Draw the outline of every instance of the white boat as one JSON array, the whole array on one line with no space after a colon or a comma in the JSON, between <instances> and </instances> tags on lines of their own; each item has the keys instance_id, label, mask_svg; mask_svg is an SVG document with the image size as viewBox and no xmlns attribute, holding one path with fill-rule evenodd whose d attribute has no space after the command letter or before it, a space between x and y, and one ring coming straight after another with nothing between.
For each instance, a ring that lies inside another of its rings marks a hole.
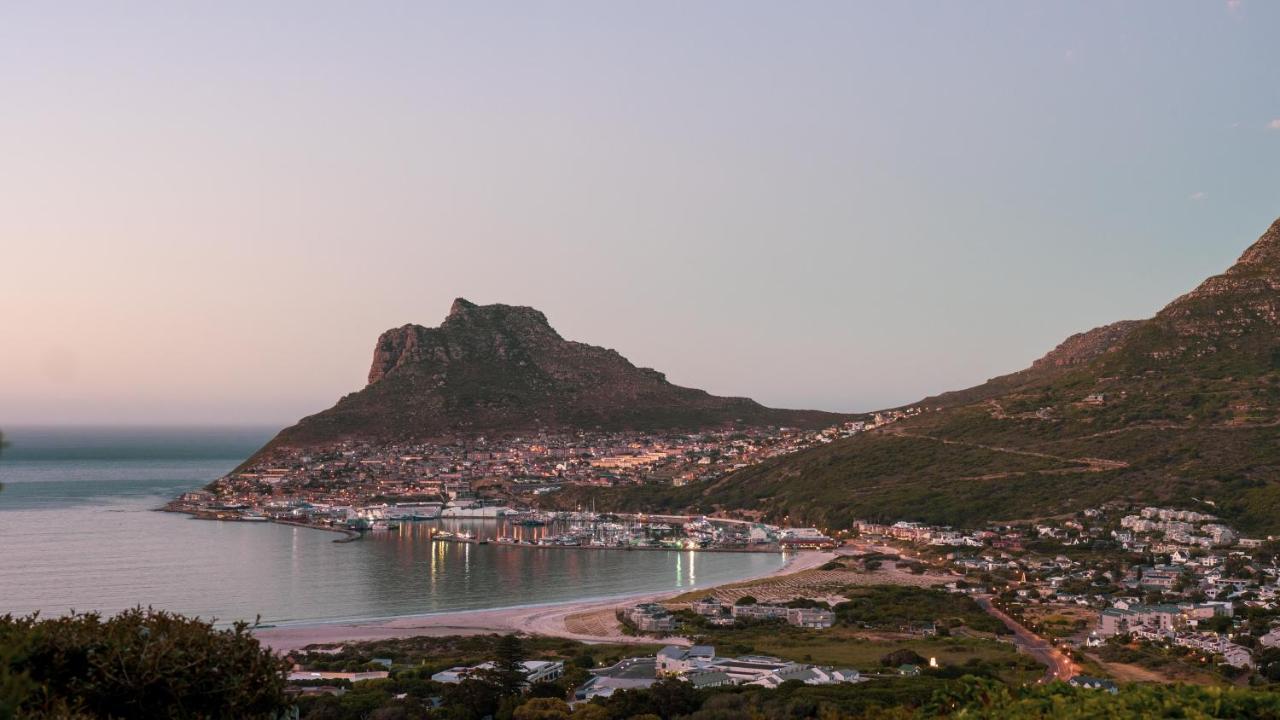
<instances>
[{"instance_id":1,"label":"white boat","mask_svg":"<svg viewBox=\"0 0 1280 720\"><path fill-rule=\"evenodd\" d=\"M488 506L472 501L452 501L441 510L440 517L448 519L453 518L496 519L510 512L509 508L502 506Z\"/></svg>"},{"instance_id":2,"label":"white boat","mask_svg":"<svg viewBox=\"0 0 1280 720\"><path fill-rule=\"evenodd\" d=\"M387 517L402 520L433 520L440 518L441 508L441 503L399 503L386 510Z\"/></svg>"}]
</instances>

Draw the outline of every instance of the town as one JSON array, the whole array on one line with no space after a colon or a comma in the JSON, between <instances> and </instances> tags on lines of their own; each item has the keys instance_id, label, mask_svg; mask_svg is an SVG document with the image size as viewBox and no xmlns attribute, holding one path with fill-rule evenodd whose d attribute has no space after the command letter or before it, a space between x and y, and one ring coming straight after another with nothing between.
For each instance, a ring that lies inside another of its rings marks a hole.
<instances>
[{"instance_id":1,"label":"town","mask_svg":"<svg viewBox=\"0 0 1280 720\"><path fill-rule=\"evenodd\" d=\"M793 574L620 607L576 621L613 625L608 638L629 636L655 649L645 655L622 645L577 646L570 641L530 636L524 642L551 648L519 658L527 691L577 708L673 681L702 692L739 687L772 689L793 680L804 686L911 685L914 678L963 671L1008 682L1061 681L1082 689L1116 693L1122 683L1144 681L1247 685L1280 680L1280 542L1241 536L1212 513L1173 508L1114 504L1053 519L961 530L906 521L888 523L860 522L822 537L826 564ZM394 683L395 671L373 667L356 644L346 649L313 647L298 655L294 675L298 693L340 695L370 679ZM493 677L492 659L431 669L428 700L445 702L458 684ZM603 653L604 664L585 663L572 653ZM437 651L420 661L429 667L449 656ZM345 653L346 665L324 661L328 652Z\"/></svg>"},{"instance_id":2,"label":"town","mask_svg":"<svg viewBox=\"0 0 1280 720\"><path fill-rule=\"evenodd\" d=\"M510 524L526 527L549 526L564 532L527 539L513 532L483 539L442 533L437 540L508 542L580 547L779 550L787 544L807 544L767 526L757 528L698 525L672 528L663 518L630 518L630 523L599 523L594 507L559 513L537 510L538 497L568 486L612 486L646 484L678 486L709 481L750 465L876 428L921 412L916 409L888 412L816 431L775 428L746 428L685 434L607 433L538 434L532 437L458 439L447 443L384 445L351 442L323 450L283 451L213 482L206 490L188 492L165 508L207 519L282 522L348 532L353 539L363 531L393 529L404 522L445 519L504 519Z\"/></svg>"},{"instance_id":3,"label":"town","mask_svg":"<svg viewBox=\"0 0 1280 720\"><path fill-rule=\"evenodd\" d=\"M962 577L946 585L952 591L992 597L995 605L1084 665L1129 669L1128 665L1155 668L1169 680L1203 680L1207 670L1237 682L1256 674L1270 681L1280 677L1280 571L1277 560L1280 541L1242 537L1212 514L1181 509L1114 505L1084 510L1073 517L966 532L905 521L892 524L858 523L853 531L861 542L882 542Z\"/></svg>"}]
</instances>

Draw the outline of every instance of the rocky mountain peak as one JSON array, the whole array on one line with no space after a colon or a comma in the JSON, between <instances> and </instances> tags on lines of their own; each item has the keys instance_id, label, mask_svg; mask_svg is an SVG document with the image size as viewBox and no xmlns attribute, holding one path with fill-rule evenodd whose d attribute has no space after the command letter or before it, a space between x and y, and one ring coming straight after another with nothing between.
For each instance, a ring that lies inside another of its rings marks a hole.
<instances>
[{"instance_id":1,"label":"rocky mountain peak","mask_svg":"<svg viewBox=\"0 0 1280 720\"><path fill-rule=\"evenodd\" d=\"M366 387L342 398L337 404L284 430L249 462L268 455L277 447L323 446L337 441L398 442L478 433L483 434L537 430L692 430L727 426L758 426L821 427L841 421L847 416L814 411L774 410L742 397L723 397L672 384L658 371L637 367L614 350L564 339L552 328L544 314L534 308L500 304L480 305L459 297L453 301L448 316L436 327L409 324L383 332L376 343Z\"/></svg>"},{"instance_id":2,"label":"rocky mountain peak","mask_svg":"<svg viewBox=\"0 0 1280 720\"><path fill-rule=\"evenodd\" d=\"M1243 253L1232 270L1243 269L1253 269L1259 266L1269 266L1274 269L1280 269L1280 219L1277 219L1264 234Z\"/></svg>"},{"instance_id":3,"label":"rocky mountain peak","mask_svg":"<svg viewBox=\"0 0 1280 720\"><path fill-rule=\"evenodd\" d=\"M456 298L451 306L450 311L441 328L481 327L495 330L520 332L524 331L547 332L554 333L546 316L541 312L531 307L500 304L479 305L462 298Z\"/></svg>"}]
</instances>

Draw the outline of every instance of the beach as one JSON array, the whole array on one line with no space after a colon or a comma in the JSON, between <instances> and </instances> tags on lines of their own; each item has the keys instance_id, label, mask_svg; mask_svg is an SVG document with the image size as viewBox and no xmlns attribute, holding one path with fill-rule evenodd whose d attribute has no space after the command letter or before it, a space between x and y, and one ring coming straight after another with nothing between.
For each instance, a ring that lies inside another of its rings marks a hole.
<instances>
[{"instance_id":1,"label":"beach","mask_svg":"<svg viewBox=\"0 0 1280 720\"><path fill-rule=\"evenodd\" d=\"M254 633L262 644L280 652L288 652L311 645L423 636L441 636L501 633L520 633L561 637L585 642L654 643L655 638L624 635L616 629L593 629L590 624L579 619L606 614L617 608L645 602L659 601L689 592L691 587L680 590L625 595L548 604L406 616L379 620L332 623L316 623L264 628ZM793 556L781 567L772 572L741 578L738 582L794 573L819 567L836 556L833 552L805 551ZM661 641L676 644L688 643L683 638L670 638Z\"/></svg>"}]
</instances>

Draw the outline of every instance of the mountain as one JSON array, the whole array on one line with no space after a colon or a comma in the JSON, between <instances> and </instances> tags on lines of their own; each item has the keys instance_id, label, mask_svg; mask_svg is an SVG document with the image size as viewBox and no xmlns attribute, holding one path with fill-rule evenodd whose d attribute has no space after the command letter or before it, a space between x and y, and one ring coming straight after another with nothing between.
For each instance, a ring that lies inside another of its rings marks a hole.
<instances>
[{"instance_id":1,"label":"mountain","mask_svg":"<svg viewBox=\"0 0 1280 720\"><path fill-rule=\"evenodd\" d=\"M332 408L304 419L279 433L258 456L277 448L315 447L346 440L381 442L423 440L467 434L555 430L686 430L728 425L818 427L838 423L846 416L826 412L769 409L747 398L723 397L671 384L661 372L635 366L614 350L566 340L553 329L544 314L532 308L498 304L481 306L459 298L438 328L408 325L384 332L376 343L366 387L339 400Z\"/></svg>"},{"instance_id":2,"label":"mountain","mask_svg":"<svg viewBox=\"0 0 1280 720\"><path fill-rule=\"evenodd\" d=\"M598 501L649 509L743 510L825 527L843 527L856 518L887 520L907 519L964 526L1069 513L1113 501L1155 502L1218 514L1250 533L1280 533L1280 223L1279 219L1224 273L1211 277L1146 320L1120 322L1075 335L1028 368L974 387L925 399L919 405L925 412L878 430L740 470L710 484L647 493L619 491Z\"/></svg>"}]
</instances>

